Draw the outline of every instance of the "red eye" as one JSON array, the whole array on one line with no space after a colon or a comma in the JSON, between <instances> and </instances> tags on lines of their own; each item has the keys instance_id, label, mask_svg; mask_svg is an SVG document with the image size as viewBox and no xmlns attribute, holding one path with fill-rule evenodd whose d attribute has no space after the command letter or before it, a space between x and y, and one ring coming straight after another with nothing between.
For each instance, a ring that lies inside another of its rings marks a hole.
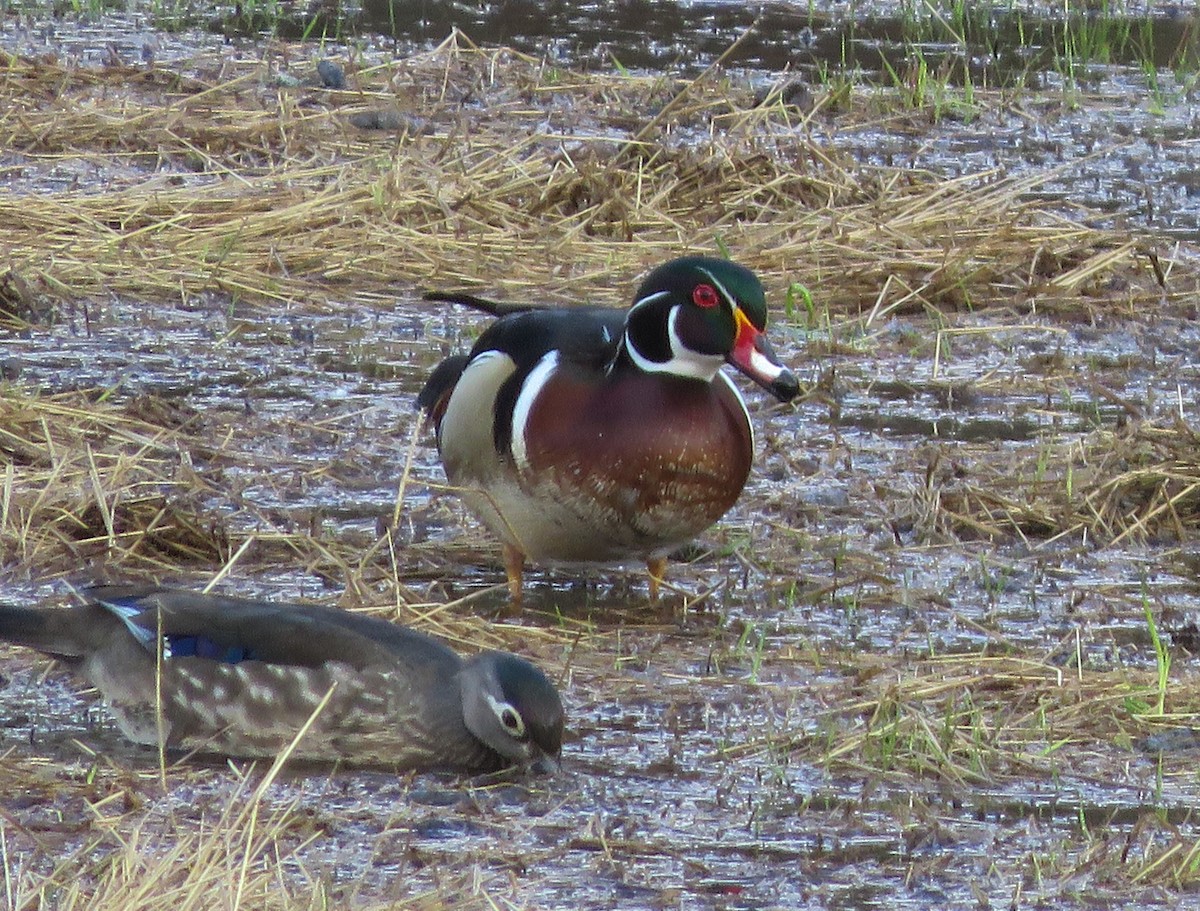
<instances>
[{"instance_id":1,"label":"red eye","mask_svg":"<svg viewBox=\"0 0 1200 911\"><path fill-rule=\"evenodd\" d=\"M715 289L710 284L700 284L695 287L692 294L693 302L699 307L707 309L717 306L719 302L719 297Z\"/></svg>"}]
</instances>

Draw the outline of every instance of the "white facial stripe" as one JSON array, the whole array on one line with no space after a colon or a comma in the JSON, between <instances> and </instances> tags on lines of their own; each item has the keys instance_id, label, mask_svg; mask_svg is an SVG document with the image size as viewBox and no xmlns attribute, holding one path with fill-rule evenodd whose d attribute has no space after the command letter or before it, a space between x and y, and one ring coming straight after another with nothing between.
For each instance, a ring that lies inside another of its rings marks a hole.
<instances>
[{"instance_id":1,"label":"white facial stripe","mask_svg":"<svg viewBox=\"0 0 1200 911\"><path fill-rule=\"evenodd\" d=\"M664 290L652 294L636 301L631 309L633 309L650 304L659 299L669 296L669 292Z\"/></svg>"},{"instance_id":2,"label":"white facial stripe","mask_svg":"<svg viewBox=\"0 0 1200 911\"><path fill-rule=\"evenodd\" d=\"M513 457L518 466L523 470L528 468L526 440L526 428L533 405L553 373L557 369L559 361L558 352L552 350L545 354L525 379L514 406L512 417L511 449Z\"/></svg>"},{"instance_id":3,"label":"white facial stripe","mask_svg":"<svg viewBox=\"0 0 1200 911\"><path fill-rule=\"evenodd\" d=\"M738 305L734 297L728 291L725 287L711 272L706 269L699 269L707 276L722 296L729 304L733 309L737 309Z\"/></svg>"},{"instance_id":4,"label":"white facial stripe","mask_svg":"<svg viewBox=\"0 0 1200 911\"><path fill-rule=\"evenodd\" d=\"M668 334L673 358L667 363L671 366L670 372L707 381L711 381L724 361L724 357L698 353L686 347L679 337L676 324L681 310L680 305L672 308L668 321Z\"/></svg>"},{"instance_id":5,"label":"white facial stripe","mask_svg":"<svg viewBox=\"0 0 1200 911\"><path fill-rule=\"evenodd\" d=\"M668 319L668 338L672 357L665 362L653 361L643 356L627 337L626 348L631 358L638 367L645 372L677 375L711 382L725 359L718 356L700 354L686 347L680 338L675 324L681 308L677 305L671 309ZM736 300L722 283L708 269L700 269L728 304L735 312L738 307ZM755 351L751 357L756 369L760 369L774 379L783 369L773 365ZM636 301L633 308L646 305L670 295L665 289Z\"/></svg>"},{"instance_id":6,"label":"white facial stripe","mask_svg":"<svg viewBox=\"0 0 1200 911\"><path fill-rule=\"evenodd\" d=\"M644 358L627 338L626 347L632 360L643 371L653 373L664 373L707 381L711 381L724 361L721 356L700 354L689 349L683 344L678 335L676 323L681 308L677 305L671 309L668 319L668 336L672 357L663 363Z\"/></svg>"}]
</instances>

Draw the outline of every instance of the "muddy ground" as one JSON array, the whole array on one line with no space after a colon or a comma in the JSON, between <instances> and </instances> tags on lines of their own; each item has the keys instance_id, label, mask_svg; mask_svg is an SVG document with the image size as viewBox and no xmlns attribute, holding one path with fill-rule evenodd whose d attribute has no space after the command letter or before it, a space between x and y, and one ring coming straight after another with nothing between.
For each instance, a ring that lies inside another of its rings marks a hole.
<instances>
[{"instance_id":1,"label":"muddy ground","mask_svg":"<svg viewBox=\"0 0 1200 911\"><path fill-rule=\"evenodd\" d=\"M878 95L817 95L815 109L759 107L761 78L595 74L457 41L412 56L351 58L345 93L320 85L306 44L198 48L185 65L13 56L3 66L8 97L0 220L11 226L3 295L11 315L0 336L0 538L6 599L32 603L97 577L150 579L271 597L318 599L416 624L469 649L497 645L522 651L560 681L570 720L562 774L495 781L373 770L290 768L261 795L263 841L237 842L245 823L219 814L243 804L264 770L193 759L161 770L155 756L128 746L78 682L17 648L3 653L3 865L14 907L112 907L145 882L158 897L218 889L245 858L261 879L231 907L855 908L1176 905L1196 884L1197 716L1196 527L1200 512L1195 247L1047 197L1038 171L941 173L880 157L879 135L925 138L947 128L923 109L880 122ZM412 400L432 365L480 331L479 316L419 300L428 287L465 285L501 296L626 304L642 268L680 252L725 249L760 272L773 298L772 342L807 387L798 403L781 407L746 389L759 440L755 474L734 511L672 563L668 597L651 605L637 570L532 571L525 610L509 616L498 552L449 491ZM980 102L997 122L1012 113L1001 96ZM1043 95L1023 110L1063 110ZM618 174L603 163L632 154Z\"/></svg>"}]
</instances>

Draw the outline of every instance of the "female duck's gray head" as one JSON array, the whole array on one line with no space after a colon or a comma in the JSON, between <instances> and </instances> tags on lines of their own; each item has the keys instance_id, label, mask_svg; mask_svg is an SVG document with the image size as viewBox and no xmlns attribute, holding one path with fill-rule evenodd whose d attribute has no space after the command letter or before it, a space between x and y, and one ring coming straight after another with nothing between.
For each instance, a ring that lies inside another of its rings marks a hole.
<instances>
[{"instance_id":1,"label":"female duck's gray head","mask_svg":"<svg viewBox=\"0 0 1200 911\"><path fill-rule=\"evenodd\" d=\"M459 675L464 718L467 729L478 739L508 761L524 765L544 765L547 759L557 766L561 751L564 714L558 691L542 671L527 661L509 653L485 651L466 662Z\"/></svg>"}]
</instances>

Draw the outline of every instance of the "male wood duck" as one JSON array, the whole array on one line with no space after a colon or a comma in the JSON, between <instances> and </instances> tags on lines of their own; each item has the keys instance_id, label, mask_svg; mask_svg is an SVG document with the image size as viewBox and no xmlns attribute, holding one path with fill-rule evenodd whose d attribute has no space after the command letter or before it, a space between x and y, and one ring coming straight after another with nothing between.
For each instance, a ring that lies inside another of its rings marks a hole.
<instances>
[{"instance_id":1,"label":"male wood duck","mask_svg":"<svg viewBox=\"0 0 1200 911\"><path fill-rule=\"evenodd\" d=\"M797 379L777 359L765 336L767 307L762 284L750 270L726 260L689 256L669 262L648 273L628 311L599 308L544 309L498 304L462 293L430 293L426 298L469 305L498 317L466 355L450 356L435 369L417 400L434 426L445 471L469 507L504 544L504 559L512 601L520 601L524 560L578 562L644 561L650 573L650 598L655 599L668 554L717 521L735 503L748 477L755 448L750 420L742 397L720 366L728 363L786 403L798 393Z\"/></svg>"},{"instance_id":2,"label":"male wood duck","mask_svg":"<svg viewBox=\"0 0 1200 911\"><path fill-rule=\"evenodd\" d=\"M100 691L126 736L138 743L238 757L274 757L290 743L327 695L328 701L292 754L299 758L415 769L439 768L478 772L558 762L564 713L556 688L538 668L513 654L491 651L463 660L450 648L421 633L379 619L316 605L271 603L167 589L104 586L90 591L87 604L65 608L0 607L0 638L64 659Z\"/></svg>"}]
</instances>

